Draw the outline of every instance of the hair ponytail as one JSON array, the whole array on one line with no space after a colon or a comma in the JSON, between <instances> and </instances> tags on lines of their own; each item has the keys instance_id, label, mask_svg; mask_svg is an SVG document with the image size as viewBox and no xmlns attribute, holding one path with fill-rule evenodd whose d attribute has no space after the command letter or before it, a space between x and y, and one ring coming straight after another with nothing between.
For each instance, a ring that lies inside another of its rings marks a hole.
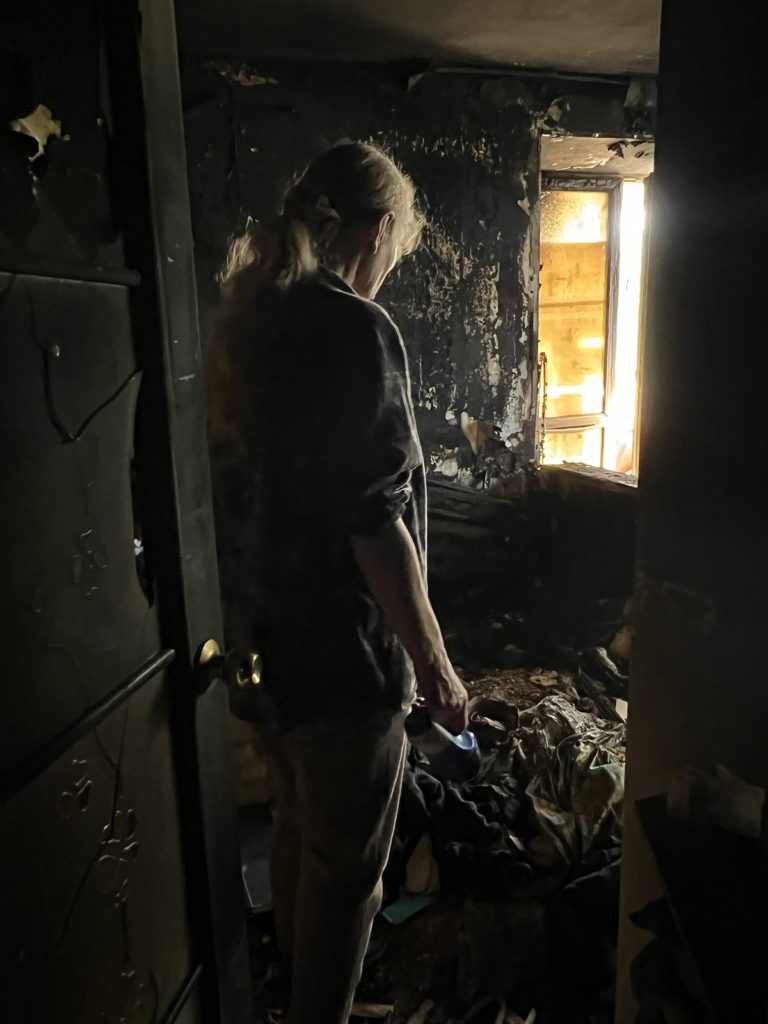
<instances>
[{"instance_id":1,"label":"hair ponytail","mask_svg":"<svg viewBox=\"0 0 768 1024\"><path fill-rule=\"evenodd\" d=\"M346 230L373 223L390 213L402 253L412 251L418 243L425 220L416 205L414 184L383 151L372 145L348 142L333 147L318 157L286 191L282 211L273 221L262 225L248 220L244 234L232 239L219 278L225 300L218 335L208 362L209 430L213 441L238 443L244 401L242 375L238 371L236 350L246 326L245 312L259 290L271 287L283 292L317 269Z\"/></svg>"},{"instance_id":2,"label":"hair ponytail","mask_svg":"<svg viewBox=\"0 0 768 1024\"><path fill-rule=\"evenodd\" d=\"M260 277L263 284L271 282L281 289L285 289L317 269L320 259L328 250L337 236L340 225L340 217L325 195L318 196L312 205L299 206L295 188L288 196L284 212L268 225L258 226L249 218L245 233L231 240L224 265L218 276L219 281L225 289L250 267L252 276Z\"/></svg>"}]
</instances>

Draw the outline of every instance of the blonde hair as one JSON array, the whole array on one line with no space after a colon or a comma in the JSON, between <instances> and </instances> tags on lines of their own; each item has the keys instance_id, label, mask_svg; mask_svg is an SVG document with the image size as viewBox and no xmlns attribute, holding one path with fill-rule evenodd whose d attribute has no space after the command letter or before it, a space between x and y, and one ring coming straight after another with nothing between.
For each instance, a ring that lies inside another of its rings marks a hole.
<instances>
[{"instance_id":1,"label":"blonde hair","mask_svg":"<svg viewBox=\"0 0 768 1024\"><path fill-rule=\"evenodd\" d=\"M235 364L235 351L250 301L259 290L270 285L281 291L317 270L319 263L329 258L348 230L373 225L387 214L393 216L392 227L403 256L418 247L425 220L417 205L414 183L383 150L369 143L342 142L325 151L290 185L284 196L282 210L273 221L262 226L249 220L245 233L232 239L219 279L223 289L224 305L219 331L209 358L207 370L209 429L213 441L236 442L240 432L243 382Z\"/></svg>"}]
</instances>

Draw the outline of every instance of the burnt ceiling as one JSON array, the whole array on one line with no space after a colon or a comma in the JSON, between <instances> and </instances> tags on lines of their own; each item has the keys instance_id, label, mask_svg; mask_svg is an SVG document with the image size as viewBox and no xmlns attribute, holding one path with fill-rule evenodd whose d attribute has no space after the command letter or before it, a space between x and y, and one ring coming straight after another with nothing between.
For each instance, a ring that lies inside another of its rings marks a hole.
<instances>
[{"instance_id":1,"label":"burnt ceiling","mask_svg":"<svg viewBox=\"0 0 768 1024\"><path fill-rule=\"evenodd\" d=\"M177 6L181 49L187 53L246 57L273 56L359 61L380 61L418 58L462 64L495 64L600 74L630 73L651 74L656 72L661 0L508 0L323 0L187 0Z\"/></svg>"}]
</instances>

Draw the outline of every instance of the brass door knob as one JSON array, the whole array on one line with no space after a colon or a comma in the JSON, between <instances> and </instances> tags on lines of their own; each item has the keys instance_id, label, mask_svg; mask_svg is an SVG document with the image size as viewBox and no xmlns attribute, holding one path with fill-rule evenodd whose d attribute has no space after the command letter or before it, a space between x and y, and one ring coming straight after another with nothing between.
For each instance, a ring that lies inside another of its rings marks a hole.
<instances>
[{"instance_id":1,"label":"brass door knob","mask_svg":"<svg viewBox=\"0 0 768 1024\"><path fill-rule=\"evenodd\" d=\"M260 653L253 651L244 652L236 649L229 652L225 658L225 678L228 684L244 689L260 685L262 678L262 659Z\"/></svg>"},{"instance_id":2,"label":"brass door knob","mask_svg":"<svg viewBox=\"0 0 768 1024\"><path fill-rule=\"evenodd\" d=\"M224 682L230 690L248 691L262 682L262 659L259 652L234 649L223 655L219 645L215 640L209 639L200 647L195 662L195 675L198 692L203 694L214 681Z\"/></svg>"},{"instance_id":3,"label":"brass door knob","mask_svg":"<svg viewBox=\"0 0 768 1024\"><path fill-rule=\"evenodd\" d=\"M219 644L213 639L208 639L198 650L195 660L194 673L195 688L198 694L202 694L207 691L211 684L215 681L223 679L223 667L224 661Z\"/></svg>"}]
</instances>

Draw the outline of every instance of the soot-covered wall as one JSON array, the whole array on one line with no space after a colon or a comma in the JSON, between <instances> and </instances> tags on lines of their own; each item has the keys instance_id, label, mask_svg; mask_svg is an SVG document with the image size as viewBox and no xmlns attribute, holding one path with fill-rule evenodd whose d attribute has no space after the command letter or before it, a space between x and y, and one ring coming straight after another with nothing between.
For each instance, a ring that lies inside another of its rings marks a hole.
<instances>
[{"instance_id":1,"label":"soot-covered wall","mask_svg":"<svg viewBox=\"0 0 768 1024\"><path fill-rule=\"evenodd\" d=\"M398 270L379 296L402 330L409 351L421 436L432 473L476 487L501 472L509 472L533 459L535 424L535 345L533 336L538 267L538 107L535 97L513 80L430 74L410 78L400 69L263 63L256 72L219 62L197 63L184 69L187 143L203 327L209 335L218 297L214 280L231 234L242 228L248 215L260 220L274 214L288 180L326 146L345 138L372 140L383 145L417 182L429 221L422 248Z\"/></svg>"}]
</instances>

